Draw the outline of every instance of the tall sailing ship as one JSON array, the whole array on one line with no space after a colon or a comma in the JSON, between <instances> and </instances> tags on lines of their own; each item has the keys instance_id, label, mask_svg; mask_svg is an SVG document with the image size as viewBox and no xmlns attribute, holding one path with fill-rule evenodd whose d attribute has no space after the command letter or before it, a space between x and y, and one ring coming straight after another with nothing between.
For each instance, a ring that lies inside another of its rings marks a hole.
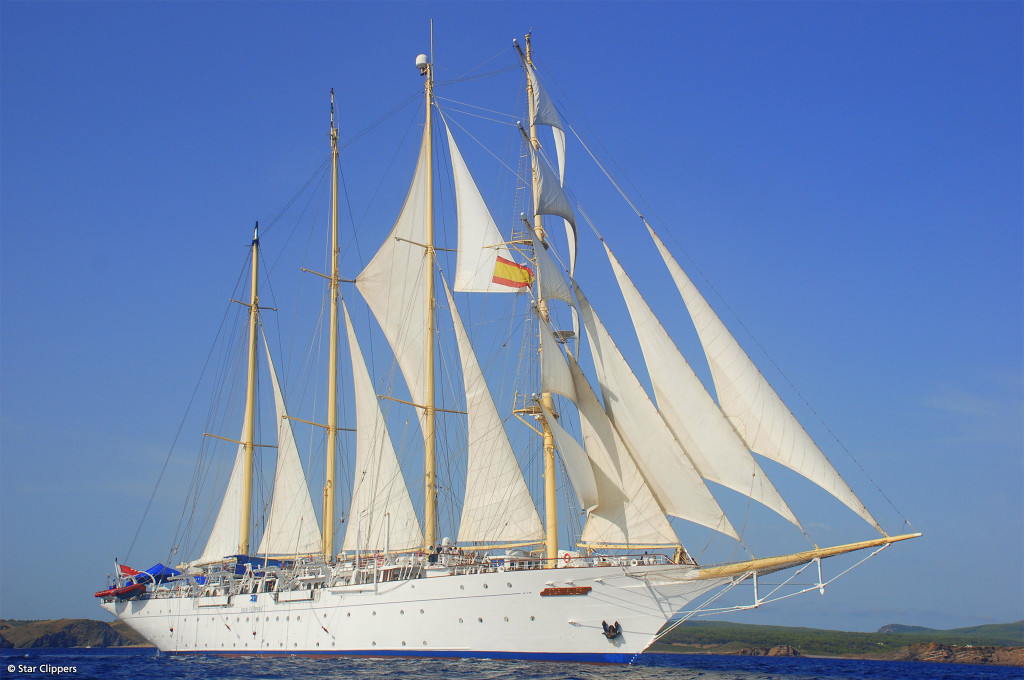
<instances>
[{"instance_id":1,"label":"tall sailing ship","mask_svg":"<svg viewBox=\"0 0 1024 680\"><path fill-rule=\"evenodd\" d=\"M354 281L339 275L338 134L331 99L331 210L326 305L329 309L326 414L319 423L290 414L261 324L259 233L251 243L244 420L233 467L205 545L191 561L139 571L119 564L110 587L96 594L103 607L167 652L451 656L630 662L673 626L696 615L754 607L792 594L825 589L822 559L856 551L868 556L916 534L888 535L792 414L638 210L637 215L691 318L710 368L713 398L627 272L564 185L567 126L538 77L527 35L524 50L514 45L526 84L527 124L517 124L522 172L510 167L528 204L502 235L455 141L460 130L434 93L433 63L423 54L415 61L425 81L426 120L411 184L390 233ZM804 551L706 564L685 548L676 530L718 535L746 550L744 541L706 482L760 505L809 541ZM870 539L823 548L815 544L752 452L802 476L830 494L878 533ZM483 316L496 306L525 312L492 347L507 358L509 339L526 338L523 361L531 364L509 398L493 398L492 382L463 318ZM575 261L583 224L600 239L633 327L604 325L583 287L598 263ZM253 503L254 461L260 448L256 387L264 354L275 406L276 462L269 502ZM446 271L435 236L435 155L446 147L457 212L455 269ZM315 511L293 428L298 422L325 433L323 511ZM345 297L368 307L389 347L369 365L385 366L398 388L372 377ZM339 424L339 365L342 319L351 369L354 429ZM635 333L653 397L612 337ZM393 408L415 413L416 444L395 446ZM439 510L455 485L463 493L450 506L454 539L442 536ZM439 461L461 459L459 484L439 480ZM754 598L726 607L722 595L749 584ZM537 499L522 469L528 462L543 470ZM438 385L463 388L454 405L437 399ZM473 307L483 297L512 299L522 304ZM532 456L514 446L524 431L535 439ZM402 463L408 449L420 456L421 476ZM335 507L341 486L350 491L347 511ZM336 460L349 460L351 480L336 474ZM352 450L337 451L340 435L351 430ZM444 333L454 340L450 354L438 343ZM550 132L552 159L538 139ZM780 571L768 588L758 580ZM593 371L579 357L589 352Z\"/></svg>"}]
</instances>

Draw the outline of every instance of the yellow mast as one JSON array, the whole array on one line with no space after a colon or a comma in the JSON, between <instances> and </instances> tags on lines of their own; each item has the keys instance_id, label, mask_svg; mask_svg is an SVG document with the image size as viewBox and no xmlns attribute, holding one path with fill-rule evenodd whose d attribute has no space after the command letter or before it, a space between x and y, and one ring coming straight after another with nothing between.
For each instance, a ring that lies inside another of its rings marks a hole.
<instances>
[{"instance_id":1,"label":"yellow mast","mask_svg":"<svg viewBox=\"0 0 1024 680\"><path fill-rule=\"evenodd\" d=\"M424 547L429 548L437 545L436 538L437 521L436 456L434 350L434 312L435 301L434 278L434 246L432 156L432 93L433 83L431 46L431 60L421 67L421 72L425 77L426 118L425 125L427 163L426 172L427 195L426 204L427 221L426 238L426 254L428 271L426 293L427 316L425 361L426 373L426 388L424 409L425 483Z\"/></svg>"},{"instance_id":2,"label":"yellow mast","mask_svg":"<svg viewBox=\"0 0 1024 680\"><path fill-rule=\"evenodd\" d=\"M337 420L337 363L339 276L337 256L339 252L338 239L338 131L334 123L334 92L332 87L331 94L331 125L330 130L332 165L331 259L330 285L331 294L329 338L328 400L327 409L327 438L325 481L323 492L323 520L322 553L325 560L332 561L334 553L334 535Z\"/></svg>"},{"instance_id":3,"label":"yellow mast","mask_svg":"<svg viewBox=\"0 0 1024 680\"><path fill-rule=\"evenodd\" d=\"M554 567L557 559L558 543L556 470L554 453L555 449L553 433L546 419L542 419L543 434L545 495L545 556L548 567ZM534 124L536 101L531 79L527 77L528 112L530 119L530 127L529 140L535 149L541 149ZM540 214L534 216L534 230L539 242L546 243L546 235ZM538 287L538 311L544 323L549 320L546 300L540 297L540 292ZM550 392L543 392L541 396L542 405L551 413L555 413L554 403ZM535 197L539 190L539 173L535 165L531 164L533 191ZM528 32L525 37L526 46L525 60L532 68L531 36ZM542 345L539 351L544 352ZM536 154L531 155L536 160Z\"/></svg>"},{"instance_id":4,"label":"yellow mast","mask_svg":"<svg viewBox=\"0 0 1024 680\"><path fill-rule=\"evenodd\" d=\"M243 447L244 451L242 500L238 554L249 555L252 493L253 459L255 431L255 393L258 321L258 249L259 243L257 222L252 243L252 266L249 323L249 344L246 401L243 428Z\"/></svg>"}]
</instances>

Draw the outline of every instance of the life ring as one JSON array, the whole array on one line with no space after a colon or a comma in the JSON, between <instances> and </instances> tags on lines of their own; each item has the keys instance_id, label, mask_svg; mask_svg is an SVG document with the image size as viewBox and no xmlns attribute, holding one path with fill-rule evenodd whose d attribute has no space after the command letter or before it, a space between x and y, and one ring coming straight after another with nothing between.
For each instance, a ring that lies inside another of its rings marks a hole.
<instances>
[{"instance_id":1,"label":"life ring","mask_svg":"<svg viewBox=\"0 0 1024 680\"><path fill-rule=\"evenodd\" d=\"M570 555L567 551L563 556L563 560L565 565L568 565L570 562Z\"/></svg>"},{"instance_id":2,"label":"life ring","mask_svg":"<svg viewBox=\"0 0 1024 680\"><path fill-rule=\"evenodd\" d=\"M638 564L638 560L634 558L630 560L630 565L633 566L637 566Z\"/></svg>"}]
</instances>

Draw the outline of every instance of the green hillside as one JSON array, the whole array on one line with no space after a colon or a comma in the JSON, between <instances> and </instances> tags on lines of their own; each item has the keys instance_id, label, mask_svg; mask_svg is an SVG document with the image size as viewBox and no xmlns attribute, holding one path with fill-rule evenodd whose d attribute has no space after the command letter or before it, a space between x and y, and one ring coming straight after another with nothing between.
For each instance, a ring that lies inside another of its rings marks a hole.
<instances>
[{"instance_id":1,"label":"green hillside","mask_svg":"<svg viewBox=\"0 0 1024 680\"><path fill-rule=\"evenodd\" d=\"M862 633L790 627L701 621L684 623L672 631L652 647L652 651L698 652L730 653L746 648L768 648L780 645L789 645L808 655L832 656L853 655L881 655L912 644L929 643L963 646L1024 646L1024 621L1007 624L995 624L947 630L938 630L894 624L879 630L888 632Z\"/></svg>"}]
</instances>

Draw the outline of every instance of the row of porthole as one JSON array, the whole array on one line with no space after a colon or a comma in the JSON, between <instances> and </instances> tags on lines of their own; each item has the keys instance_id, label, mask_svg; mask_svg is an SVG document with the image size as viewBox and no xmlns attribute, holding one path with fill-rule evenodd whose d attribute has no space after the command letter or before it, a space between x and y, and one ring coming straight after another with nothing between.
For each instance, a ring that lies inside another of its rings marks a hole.
<instances>
[{"instance_id":1,"label":"row of porthole","mask_svg":"<svg viewBox=\"0 0 1024 680\"><path fill-rule=\"evenodd\" d=\"M298 647L297 642L293 643L293 647ZM281 642L279 646L283 647L285 643ZM226 643L222 643L221 645L222 647L226 647ZM233 643L232 645L233 647L237 647L237 643ZM248 643L247 642L242 646L247 647L248 647ZM317 643L317 646L319 646L319 643Z\"/></svg>"}]
</instances>

